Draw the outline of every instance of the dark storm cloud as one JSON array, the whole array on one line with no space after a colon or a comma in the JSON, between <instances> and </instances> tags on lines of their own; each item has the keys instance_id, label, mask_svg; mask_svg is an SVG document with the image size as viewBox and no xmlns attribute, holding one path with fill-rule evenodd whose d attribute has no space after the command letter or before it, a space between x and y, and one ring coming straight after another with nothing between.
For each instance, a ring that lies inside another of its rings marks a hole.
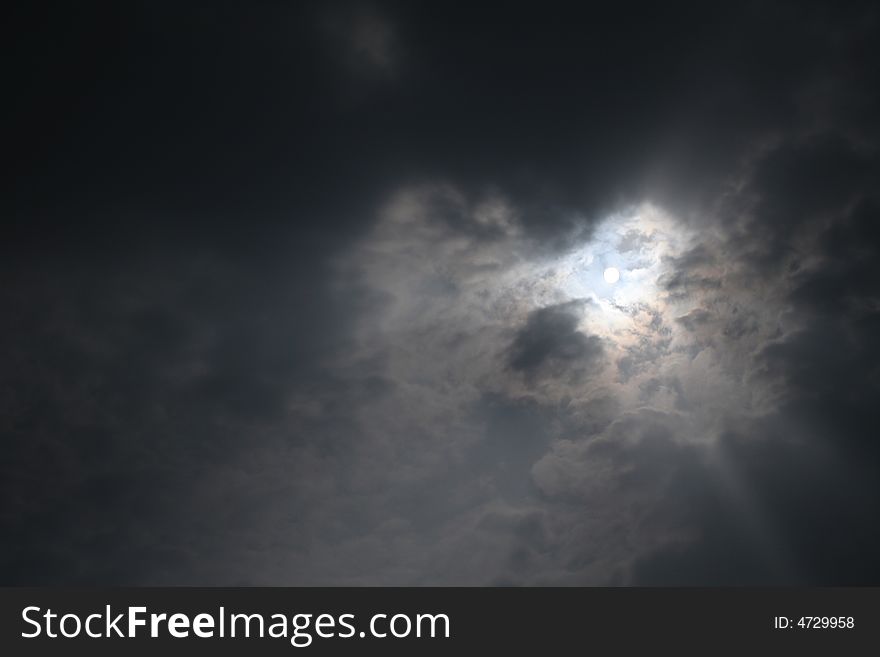
<instances>
[{"instance_id":1,"label":"dark storm cloud","mask_svg":"<svg viewBox=\"0 0 880 657\"><path fill-rule=\"evenodd\" d=\"M793 278L794 287L792 298L800 306L828 313L843 312L858 316L871 314L870 306L876 298L880 275L878 260L880 253L880 237L878 233L880 214L876 199L861 199L842 216L823 232L820 238L821 249L824 259L820 268L799 271Z\"/></svg>"},{"instance_id":2,"label":"dark storm cloud","mask_svg":"<svg viewBox=\"0 0 880 657\"><path fill-rule=\"evenodd\" d=\"M166 568L185 578L185 569L193 566L189 533L179 511L191 492L191 478L204 468L236 458L262 432L262 426L280 421L284 414L284 391L302 380L314 381L302 343L314 351L322 342L305 321L281 321L288 296L255 295L247 272L206 258L185 262L166 257L160 265L150 259L117 271L110 281L83 263L72 271L47 263L38 271L21 268L17 285L4 292L3 355L3 434L10 438L4 454L4 525L16 533L41 537L34 543L6 544L3 563L16 582L89 581L138 581L147 574L162 580ZM259 316L267 302L276 306L271 323ZM197 513L209 518L215 510L205 507Z\"/></svg>"},{"instance_id":3,"label":"dark storm cloud","mask_svg":"<svg viewBox=\"0 0 880 657\"><path fill-rule=\"evenodd\" d=\"M577 330L580 311L585 303L576 301L540 309L533 312L516 336L510 347L509 366L516 371L521 372L530 378L543 375L557 375L568 372L576 373L595 364L603 355L601 339L594 335L586 335Z\"/></svg>"},{"instance_id":4,"label":"dark storm cloud","mask_svg":"<svg viewBox=\"0 0 880 657\"><path fill-rule=\"evenodd\" d=\"M14 173L0 202L7 224L0 266L0 407L4 583L703 584L878 584L878 425L880 297L877 10L871 4L765 3L590 8L404 3L143 2L111 7L83 4L15 12L7 157ZM660 274L638 301L614 307L630 324L610 325L601 304L565 291L610 254L641 265L659 257ZM564 264L592 245L608 216L647 202L664 210L687 239L661 259L656 234L642 227L618 234L590 263Z\"/></svg>"},{"instance_id":5,"label":"dark storm cloud","mask_svg":"<svg viewBox=\"0 0 880 657\"><path fill-rule=\"evenodd\" d=\"M750 221L746 221L742 238L749 257L759 266L772 268L797 255L799 236L816 229L815 225L841 219L841 214L848 211L850 205L859 201L877 187L880 180L875 146L850 142L835 132L827 132L801 141L782 143L756 162L745 196L754 198Z\"/></svg>"}]
</instances>

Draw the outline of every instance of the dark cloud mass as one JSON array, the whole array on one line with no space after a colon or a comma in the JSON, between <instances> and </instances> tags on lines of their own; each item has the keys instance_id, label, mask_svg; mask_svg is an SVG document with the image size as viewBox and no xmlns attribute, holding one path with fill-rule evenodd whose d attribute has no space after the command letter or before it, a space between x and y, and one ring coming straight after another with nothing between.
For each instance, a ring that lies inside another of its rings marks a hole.
<instances>
[{"instance_id":1,"label":"dark cloud mass","mask_svg":"<svg viewBox=\"0 0 880 657\"><path fill-rule=\"evenodd\" d=\"M558 376L564 371L584 365L589 366L591 362L600 358L602 353L601 342L597 336L587 336L577 330L582 304L576 301L558 305L543 307L531 313L525 325L517 334L511 347L509 364L511 368L530 377L541 375Z\"/></svg>"},{"instance_id":2,"label":"dark cloud mass","mask_svg":"<svg viewBox=\"0 0 880 657\"><path fill-rule=\"evenodd\" d=\"M26 4L8 15L6 175L0 248L0 503L2 584L709 585L880 585L880 146L880 13L874 3L660 3L598 7L563 4L356 2L166 2ZM621 272L615 284L602 276L609 266Z\"/></svg>"}]
</instances>

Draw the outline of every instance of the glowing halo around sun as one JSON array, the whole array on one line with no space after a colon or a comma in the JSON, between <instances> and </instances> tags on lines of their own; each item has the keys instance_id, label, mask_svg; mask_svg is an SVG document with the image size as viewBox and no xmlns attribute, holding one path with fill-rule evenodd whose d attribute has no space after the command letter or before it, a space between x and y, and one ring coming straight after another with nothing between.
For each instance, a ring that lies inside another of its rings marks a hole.
<instances>
[{"instance_id":1,"label":"glowing halo around sun","mask_svg":"<svg viewBox=\"0 0 880 657\"><path fill-rule=\"evenodd\" d=\"M605 269L603 275L604 279L607 283L612 284L617 283L620 277L620 274L618 269L614 267L610 267Z\"/></svg>"},{"instance_id":2,"label":"glowing halo around sun","mask_svg":"<svg viewBox=\"0 0 880 657\"><path fill-rule=\"evenodd\" d=\"M581 322L584 331L609 339L620 346L628 343L652 328L644 323L668 312L680 316L691 310L689 300L672 298L663 285L672 261L693 248L694 237L687 227L659 207L647 202L625 208L610 215L597 224L589 238L553 263L552 275L543 280L553 281L552 293L532 300L537 307L565 300L585 300Z\"/></svg>"}]
</instances>

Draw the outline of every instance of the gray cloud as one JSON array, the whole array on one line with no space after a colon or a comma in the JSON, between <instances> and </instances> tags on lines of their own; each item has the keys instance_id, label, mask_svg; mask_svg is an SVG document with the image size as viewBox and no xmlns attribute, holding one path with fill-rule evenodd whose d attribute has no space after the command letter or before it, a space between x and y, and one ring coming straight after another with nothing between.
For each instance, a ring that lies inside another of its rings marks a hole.
<instances>
[{"instance_id":1,"label":"gray cloud","mask_svg":"<svg viewBox=\"0 0 880 657\"><path fill-rule=\"evenodd\" d=\"M574 301L535 310L528 318L524 327L519 331L510 347L509 362L511 368L522 373L531 378L541 375L558 376L563 373L575 370L582 372L584 368L590 368L603 354L601 339L594 335L587 336L577 330L579 314L584 302Z\"/></svg>"},{"instance_id":2,"label":"gray cloud","mask_svg":"<svg viewBox=\"0 0 880 657\"><path fill-rule=\"evenodd\" d=\"M4 436L0 517L10 537L0 550L5 584L868 584L880 582L878 409L880 303L878 170L876 10L868 5L656 6L634 23L628 10L602 9L585 21L574 9L418 8L402 3L234 7L155 2L122 9L111 31L94 10L23 17L16 137L7 152L20 173L16 189L1 200L11 226L0 266L0 427ZM614 287L601 276L612 265L622 272Z\"/></svg>"}]
</instances>

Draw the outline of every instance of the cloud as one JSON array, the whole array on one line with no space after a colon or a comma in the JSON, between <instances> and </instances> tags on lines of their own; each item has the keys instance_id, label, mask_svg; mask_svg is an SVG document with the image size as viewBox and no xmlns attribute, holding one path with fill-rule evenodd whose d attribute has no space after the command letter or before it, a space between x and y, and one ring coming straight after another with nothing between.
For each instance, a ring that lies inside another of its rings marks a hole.
<instances>
[{"instance_id":1,"label":"cloud","mask_svg":"<svg viewBox=\"0 0 880 657\"><path fill-rule=\"evenodd\" d=\"M630 11L606 6L584 21L577 8L418 7L381 3L194 7L155 2L123 10L111 28L92 10L23 17L15 141L7 151L20 181L1 201L13 227L2 247L0 398L2 517L11 537L0 551L4 582L32 584L877 584L879 366L878 109L876 11L864 5L649 7L634 24ZM601 278L609 265L622 272L615 286Z\"/></svg>"},{"instance_id":2,"label":"cloud","mask_svg":"<svg viewBox=\"0 0 880 657\"><path fill-rule=\"evenodd\" d=\"M579 312L584 302L574 301L535 310L529 317L524 327L519 331L510 347L509 365L513 370L521 372L529 378L544 374L559 376L562 372L582 369L591 366L601 358L603 352L601 340L595 335L587 336L577 330L579 319Z\"/></svg>"},{"instance_id":3,"label":"cloud","mask_svg":"<svg viewBox=\"0 0 880 657\"><path fill-rule=\"evenodd\" d=\"M325 9L320 21L325 33L333 45L337 58L348 71L359 77L373 80L391 77L398 73L401 66L400 46L397 31L385 15L375 7L362 3L337 4Z\"/></svg>"}]
</instances>

